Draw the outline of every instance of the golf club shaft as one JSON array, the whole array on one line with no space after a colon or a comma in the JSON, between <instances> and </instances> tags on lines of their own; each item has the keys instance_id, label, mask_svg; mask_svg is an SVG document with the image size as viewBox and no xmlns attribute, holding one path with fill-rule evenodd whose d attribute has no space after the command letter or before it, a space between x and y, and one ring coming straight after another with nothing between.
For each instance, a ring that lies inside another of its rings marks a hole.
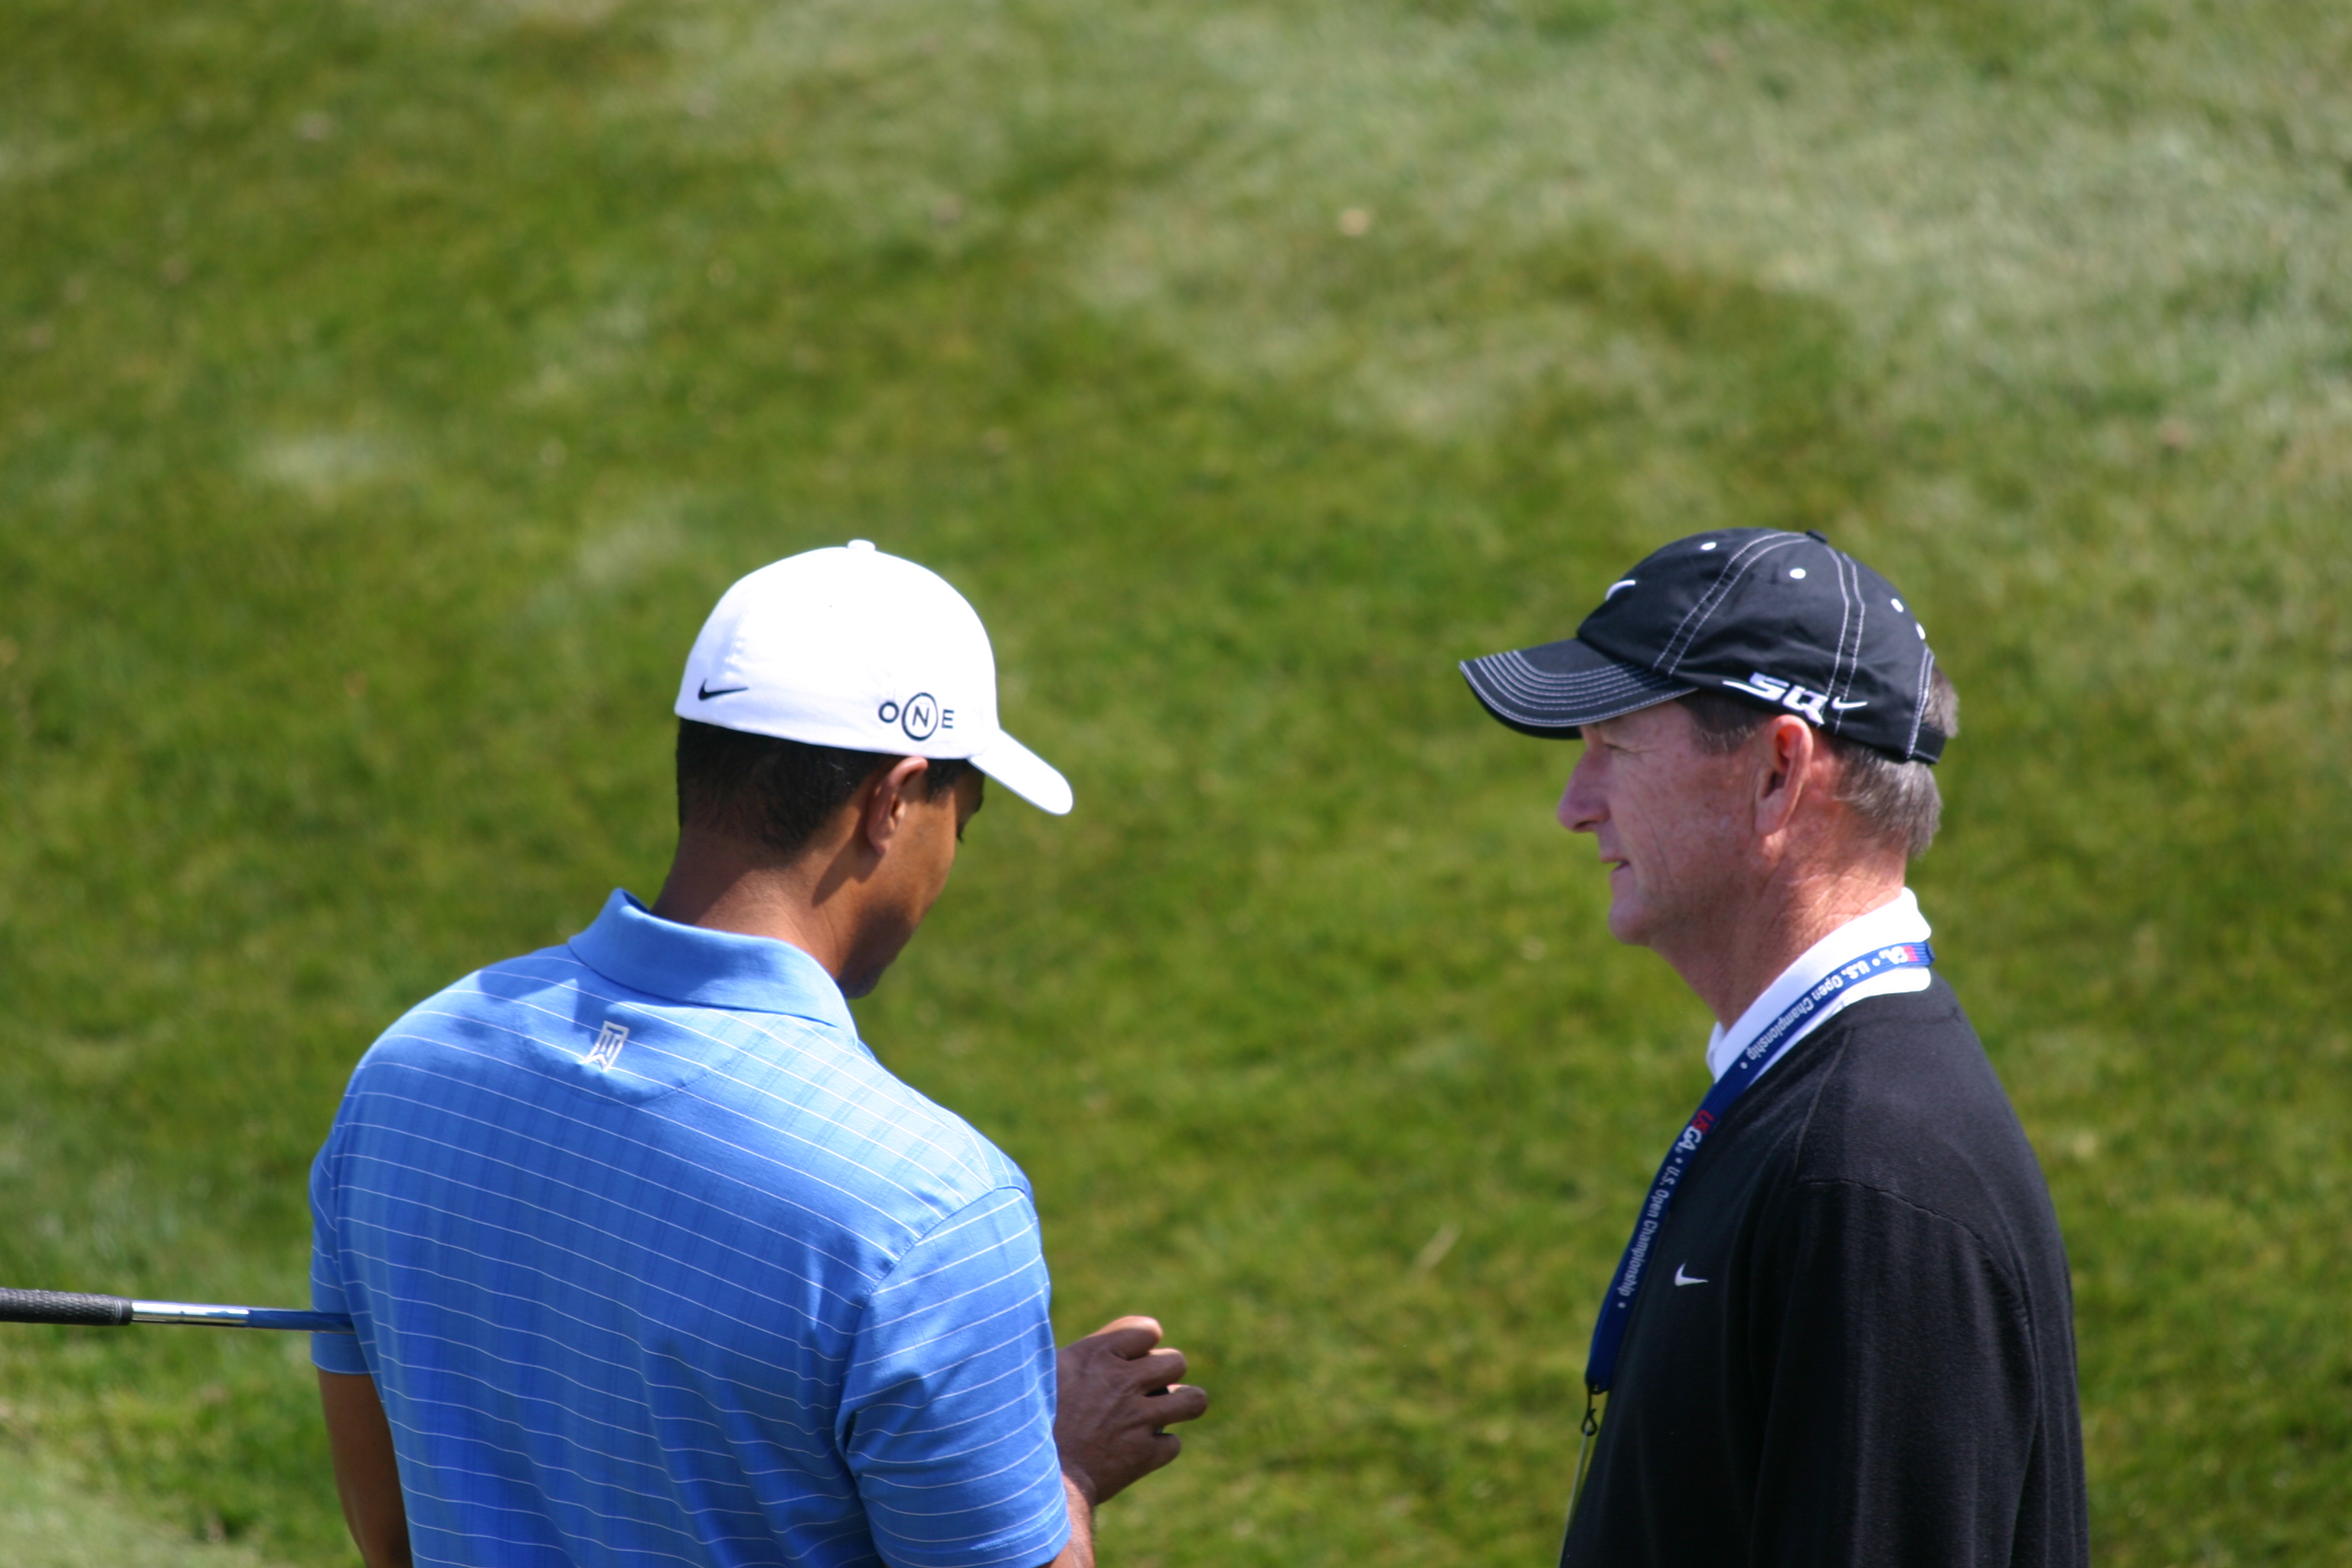
<instances>
[{"instance_id":1,"label":"golf club shaft","mask_svg":"<svg viewBox=\"0 0 2352 1568\"><path fill-rule=\"evenodd\" d=\"M133 1300L116 1296L0 1288L0 1321L108 1327L144 1323L192 1325L321 1332L352 1332L354 1325L347 1314L266 1308Z\"/></svg>"}]
</instances>

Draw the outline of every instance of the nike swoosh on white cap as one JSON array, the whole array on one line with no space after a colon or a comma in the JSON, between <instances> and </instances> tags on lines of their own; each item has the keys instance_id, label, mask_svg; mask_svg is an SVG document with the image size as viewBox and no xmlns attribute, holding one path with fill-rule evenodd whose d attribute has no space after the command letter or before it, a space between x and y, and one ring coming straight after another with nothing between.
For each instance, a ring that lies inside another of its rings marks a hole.
<instances>
[{"instance_id":1,"label":"nike swoosh on white cap","mask_svg":"<svg viewBox=\"0 0 2352 1568\"><path fill-rule=\"evenodd\" d=\"M982 772L1050 814L1066 814L1074 795L1064 775L1000 728L992 648L978 614L953 586L926 568L855 540L849 545L809 551L759 569L732 584L709 616L687 661L674 710L679 717L747 732L875 753L969 760Z\"/></svg>"}]
</instances>

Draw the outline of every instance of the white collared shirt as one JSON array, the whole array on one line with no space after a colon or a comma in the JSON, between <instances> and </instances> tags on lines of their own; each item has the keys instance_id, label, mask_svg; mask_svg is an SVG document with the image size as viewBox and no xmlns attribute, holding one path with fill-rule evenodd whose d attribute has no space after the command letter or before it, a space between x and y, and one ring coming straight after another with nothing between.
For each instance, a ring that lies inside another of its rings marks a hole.
<instances>
[{"instance_id":1,"label":"white collared shirt","mask_svg":"<svg viewBox=\"0 0 2352 1568\"><path fill-rule=\"evenodd\" d=\"M1706 1056L1711 1075L1718 1079L1758 1035L1800 998L1841 965L1883 946L1928 941L1930 929L1907 887L1888 902L1846 923L1808 949L1755 999L1728 1031L1718 1023L1711 1031ZM1931 972L1923 966L1890 970L1841 991L1785 1038L1759 1072L1768 1070L1797 1042L1849 1005L1867 997L1922 991L1931 984Z\"/></svg>"}]
</instances>

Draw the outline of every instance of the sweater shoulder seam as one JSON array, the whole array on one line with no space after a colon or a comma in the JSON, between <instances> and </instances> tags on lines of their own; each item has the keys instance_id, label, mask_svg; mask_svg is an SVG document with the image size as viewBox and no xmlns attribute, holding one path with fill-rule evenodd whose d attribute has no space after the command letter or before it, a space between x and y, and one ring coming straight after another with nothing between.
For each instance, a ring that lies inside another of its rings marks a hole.
<instances>
[{"instance_id":1,"label":"sweater shoulder seam","mask_svg":"<svg viewBox=\"0 0 2352 1568\"><path fill-rule=\"evenodd\" d=\"M1816 1175L1794 1175L1790 1184L1797 1188L1843 1188L1884 1197L1926 1215L1967 1236L1988 1265L2000 1276L2024 1320L2031 1325L2033 1321L2025 1289L1997 1247L1972 1224L1907 1194L1880 1184L1845 1176Z\"/></svg>"}]
</instances>

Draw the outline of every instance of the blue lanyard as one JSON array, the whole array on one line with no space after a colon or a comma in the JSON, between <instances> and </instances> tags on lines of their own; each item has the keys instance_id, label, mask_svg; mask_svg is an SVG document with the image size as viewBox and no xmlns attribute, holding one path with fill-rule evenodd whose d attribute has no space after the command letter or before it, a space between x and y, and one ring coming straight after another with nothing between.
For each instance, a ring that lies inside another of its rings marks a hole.
<instances>
[{"instance_id":1,"label":"blue lanyard","mask_svg":"<svg viewBox=\"0 0 2352 1568\"><path fill-rule=\"evenodd\" d=\"M1641 1212L1594 1328L1586 1374L1589 1392L1595 1396L1608 1390L1630 1312L1641 1287L1652 1247L1687 1165L1709 1131L1769 1065L1780 1043L1829 1000L1845 988L1891 970L1932 965L1933 953L1926 942L1885 946L1836 968L1760 1031L1713 1086L1665 1156Z\"/></svg>"}]
</instances>

